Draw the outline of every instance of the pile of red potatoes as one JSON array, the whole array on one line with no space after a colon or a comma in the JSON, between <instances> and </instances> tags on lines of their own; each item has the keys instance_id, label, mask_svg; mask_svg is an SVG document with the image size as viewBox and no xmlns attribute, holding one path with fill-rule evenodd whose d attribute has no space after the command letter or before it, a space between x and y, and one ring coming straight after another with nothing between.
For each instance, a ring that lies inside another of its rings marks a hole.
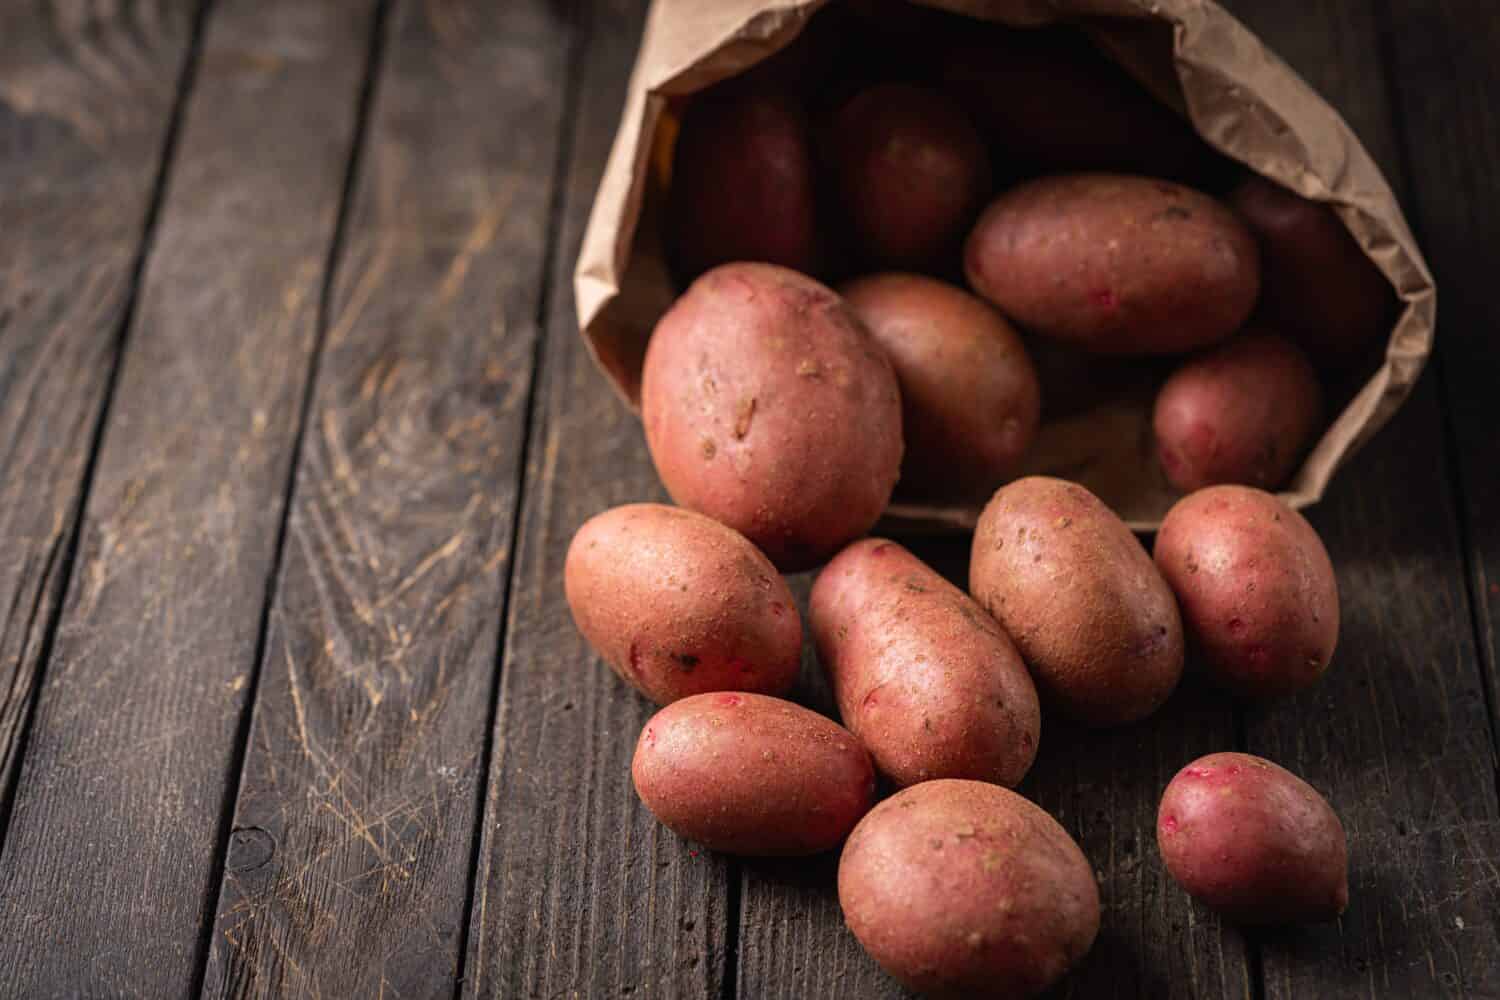
<instances>
[{"instance_id":1,"label":"pile of red potatoes","mask_svg":"<svg viewBox=\"0 0 1500 1000\"><path fill-rule=\"evenodd\" d=\"M1293 472L1322 426L1324 381L1375 350L1392 317L1393 294L1332 212L1226 162L1080 37L1062 30L1002 31L911 9L856 4L821 13L795 45L750 72L698 94L683 111L669 188L671 258L686 290L655 327L642 370L641 409L650 455L676 506L640 503L603 512L579 528L565 566L566 595L579 629L622 680L663 706L639 734L632 774L642 802L670 829L713 850L746 855L808 855L841 848L838 894L851 933L894 978L931 997L1029 996L1053 984L1089 950L1100 923L1094 868L1059 822L1014 791L1042 746L1044 716L1099 727L1137 723L1159 708L1179 683L1186 660L1236 697L1270 700L1307 688L1330 667L1339 631L1334 569L1312 526L1271 493ZM1156 836L1167 871L1193 896L1237 922L1336 919L1348 902L1345 835L1318 792L1272 761L1221 752L1187 763L1162 793ZM1044 403L1032 351L1072 352L1097 369L1123 357L1178 356L1155 401L1154 437L1164 476L1182 493L1148 550L1107 506L1077 483L1016 473L1037 431ZM947 501L989 497L975 531L966 593L894 541L866 537L894 495ZM784 699L797 677L804 630L809 627L843 724ZM820 567L804 623L783 574Z\"/></svg>"}]
</instances>

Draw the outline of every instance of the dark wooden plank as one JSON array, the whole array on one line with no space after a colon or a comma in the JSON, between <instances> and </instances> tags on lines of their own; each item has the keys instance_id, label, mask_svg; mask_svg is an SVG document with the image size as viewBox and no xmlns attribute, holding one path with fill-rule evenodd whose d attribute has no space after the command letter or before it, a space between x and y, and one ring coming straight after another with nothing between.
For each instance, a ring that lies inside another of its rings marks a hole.
<instances>
[{"instance_id":1,"label":"dark wooden plank","mask_svg":"<svg viewBox=\"0 0 1500 1000\"><path fill-rule=\"evenodd\" d=\"M1493 197L1500 172L1500 111L1493 97L1500 92L1500 21L1492 4L1479 0L1437 0L1427 3L1388 0L1381 6L1390 49L1392 90L1400 112L1416 226L1440 284L1439 360L1445 406L1454 439L1466 544L1482 659L1487 669L1494 732L1500 733L1500 640L1500 520L1493 516L1500 507L1500 449L1493 406L1494 388L1500 380L1500 310L1485 249L1500 241L1500 203Z\"/></svg>"},{"instance_id":2,"label":"dark wooden plank","mask_svg":"<svg viewBox=\"0 0 1500 1000\"><path fill-rule=\"evenodd\" d=\"M259 634L315 334L320 294L352 140L373 5L367 0L307 4L294 0L228 0L210 17L133 329L83 518L77 561L38 704L0 869L0 965L10 995L179 996L190 991L200 967L202 929L213 898L215 856Z\"/></svg>"},{"instance_id":3,"label":"dark wooden plank","mask_svg":"<svg viewBox=\"0 0 1500 1000\"><path fill-rule=\"evenodd\" d=\"M151 19L132 23L132 9L111 8L92 17L76 3L48 18L49 3L12 3L0 8L0 405L0 613L0 800L12 788L24 726L32 704L47 631L57 617L66 553L75 529L80 497L144 245L148 214L157 186L197 0L173 0L144 9Z\"/></svg>"},{"instance_id":4,"label":"dark wooden plank","mask_svg":"<svg viewBox=\"0 0 1500 1000\"><path fill-rule=\"evenodd\" d=\"M545 254L552 165L560 132L572 25L542 2L424 4L411 0L394 8L358 188L289 518L288 543L271 619L204 992L224 996L452 996L458 970L499 641L500 607L509 561Z\"/></svg>"},{"instance_id":5,"label":"dark wooden plank","mask_svg":"<svg viewBox=\"0 0 1500 1000\"><path fill-rule=\"evenodd\" d=\"M696 849L658 825L637 801L628 772L635 739L653 707L620 683L592 653L571 622L561 587L562 562L573 532L587 517L619 503L664 498L645 451L639 423L611 393L578 337L570 278L582 230L621 111L621 98L647 7L645 0L602 0L587 5L572 164L566 176L535 424L528 453L523 504L470 934L464 993L478 997L718 997L724 985L727 860Z\"/></svg>"},{"instance_id":6,"label":"dark wooden plank","mask_svg":"<svg viewBox=\"0 0 1500 1000\"><path fill-rule=\"evenodd\" d=\"M1248 749L1288 765L1327 793L1350 834L1351 908L1337 926L1267 935L1261 940L1267 997L1495 996L1500 990L1500 880L1494 865L1500 846L1489 724L1473 636L1434 379L1429 375L1400 415L1339 479L1311 519L1325 539L1340 579L1343 625L1333 668L1315 690L1247 717ZM1244 17L1345 114L1383 166L1420 225L1427 183L1406 184L1382 72L1401 69L1382 66L1374 6L1362 0L1236 2ZM1429 74L1425 85L1457 99L1477 82L1453 77L1447 63L1441 76ZM1472 6L1473 27L1493 15ZM1408 44L1403 31L1393 38L1399 52Z\"/></svg>"}]
</instances>

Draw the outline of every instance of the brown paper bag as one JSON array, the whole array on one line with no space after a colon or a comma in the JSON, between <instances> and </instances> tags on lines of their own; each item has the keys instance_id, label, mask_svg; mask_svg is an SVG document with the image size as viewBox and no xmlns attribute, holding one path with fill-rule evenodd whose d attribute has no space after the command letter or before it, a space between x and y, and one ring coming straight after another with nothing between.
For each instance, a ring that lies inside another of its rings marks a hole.
<instances>
[{"instance_id":1,"label":"brown paper bag","mask_svg":"<svg viewBox=\"0 0 1500 1000\"><path fill-rule=\"evenodd\" d=\"M1085 29L1096 44L1158 97L1186 114L1210 146L1306 197L1331 203L1359 243L1395 287L1403 307L1380 366L1336 416L1281 496L1296 508L1318 501L1337 468L1388 419L1409 393L1432 347L1436 300L1432 278L1389 186L1348 125L1307 84L1213 0L916 0L964 15L1018 27L1068 22ZM578 321L594 357L630 407L636 408L642 358L652 327L674 298L661 241L661 197L651 159L671 149L668 101L739 73L790 43L824 0L657 0L650 12L621 122L584 238L575 276ZM1152 385L1146 385L1072 417L1043 425L1025 471L1058 475L1088 486L1137 530L1154 530L1175 497L1154 460L1150 428ZM886 529L972 527L978 509L895 505L887 512ZM1164 22L1171 27L1172 53L1148 42L1141 22Z\"/></svg>"}]
</instances>

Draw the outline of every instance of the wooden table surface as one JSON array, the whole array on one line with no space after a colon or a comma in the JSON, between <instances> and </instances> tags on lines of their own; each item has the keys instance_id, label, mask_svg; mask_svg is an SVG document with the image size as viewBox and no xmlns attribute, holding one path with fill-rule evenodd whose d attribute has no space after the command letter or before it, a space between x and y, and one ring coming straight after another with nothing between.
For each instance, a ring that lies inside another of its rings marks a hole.
<instances>
[{"instance_id":1,"label":"wooden table surface","mask_svg":"<svg viewBox=\"0 0 1500 1000\"><path fill-rule=\"evenodd\" d=\"M583 519L613 504L662 497L635 421L614 399L578 339L569 278L642 26L645 0L13 0L0 7L0 996L23 997L315 996L882 998L902 996L841 927L830 860L788 866L738 861L699 850L658 826L637 802L627 772L636 732L651 710L595 661L569 620L559 577L568 540ZM1096 947L1058 995L1082 997L1500 997L1500 803L1497 799L1495 650L1500 601L1500 321L1500 17L1491 0L1237 0L1230 5L1345 114L1394 183L1440 282L1440 346L1414 397L1311 514L1337 564L1346 620L1334 669L1313 691L1261 711L1188 686L1149 724L1095 735L1052 725L1026 790L1075 834L1099 871L1105 915ZM1234 747L1273 757L1326 791L1350 832L1352 906L1338 925L1251 935L1221 924L1165 880L1152 835L1156 800L1169 775L1196 754ZM966 542L923 543L921 553L961 574ZM809 656L801 696L828 706Z\"/></svg>"}]
</instances>

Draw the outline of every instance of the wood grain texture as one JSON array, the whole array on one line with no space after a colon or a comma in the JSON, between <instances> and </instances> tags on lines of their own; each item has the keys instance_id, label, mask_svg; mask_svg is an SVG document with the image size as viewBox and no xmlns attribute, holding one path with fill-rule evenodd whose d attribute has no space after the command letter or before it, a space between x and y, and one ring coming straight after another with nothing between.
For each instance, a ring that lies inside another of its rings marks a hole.
<instances>
[{"instance_id":1,"label":"wood grain texture","mask_svg":"<svg viewBox=\"0 0 1500 1000\"><path fill-rule=\"evenodd\" d=\"M1327 794L1350 836L1351 906L1339 925L1267 934L1260 939L1267 997L1500 996L1500 884L1495 773L1485 701L1464 582L1454 495L1450 487L1435 381L1429 374L1401 414L1346 470L1310 518L1324 538L1339 576L1343 630L1332 668L1323 682L1303 695L1247 715L1248 750L1284 763ZM1375 7L1361 0L1237 2L1235 8L1350 120L1420 223L1420 184L1408 185L1400 165L1422 163L1428 152L1414 147L1402 158L1381 71L1406 79L1399 66L1382 67ZM1469 92L1469 84L1429 75L1427 85L1454 94ZM1399 50L1416 38L1400 32L1391 39ZM1438 261L1445 313L1448 287ZM1473 7L1476 23L1494 15ZM1439 342L1454 325L1444 320Z\"/></svg>"},{"instance_id":2,"label":"wood grain texture","mask_svg":"<svg viewBox=\"0 0 1500 1000\"><path fill-rule=\"evenodd\" d=\"M209 20L132 332L82 522L80 548L38 705L0 868L0 961L6 993L19 996L179 996L189 991L198 969L202 925L212 901L216 840L255 654L314 336L323 272L338 210L368 41L371 2L228 0Z\"/></svg>"},{"instance_id":3,"label":"wood grain texture","mask_svg":"<svg viewBox=\"0 0 1500 1000\"><path fill-rule=\"evenodd\" d=\"M1445 406L1456 447L1456 465L1482 661L1487 669L1493 732L1500 734L1500 533L1500 466L1500 443L1494 408L1494 388L1500 380L1500 314L1488 254L1479 249L1500 242L1500 204L1494 196L1500 170L1500 112L1494 97L1500 90L1500 21L1493 6L1480 0L1436 0L1424 3L1384 0L1379 6L1391 56L1391 80L1410 177L1408 202L1428 260L1439 277L1441 311L1437 352Z\"/></svg>"},{"instance_id":4,"label":"wood grain texture","mask_svg":"<svg viewBox=\"0 0 1500 1000\"><path fill-rule=\"evenodd\" d=\"M67 5L48 18L49 3L12 3L0 8L0 552L0 754L0 796L12 787L26 717L33 703L46 633L57 617L64 569L84 480L129 306L198 0L175 0L143 7L90 11L82 4Z\"/></svg>"},{"instance_id":5,"label":"wood grain texture","mask_svg":"<svg viewBox=\"0 0 1500 1000\"><path fill-rule=\"evenodd\" d=\"M573 29L540 2L408 2L394 7L326 341L289 517L287 548L272 614L204 990L214 996L452 997L458 971L498 647L533 358L551 184L563 107L562 80Z\"/></svg>"},{"instance_id":6,"label":"wood grain texture","mask_svg":"<svg viewBox=\"0 0 1500 1000\"><path fill-rule=\"evenodd\" d=\"M639 423L613 396L578 335L570 279L581 234L619 117L622 97L647 5L643 0L601 0L587 5L575 142L565 184L536 416L527 461L525 494L508 622L466 969L465 995L480 997L719 997L725 971L727 862L661 828L638 801L628 774L635 738L654 707L624 686L592 653L571 622L562 589L562 563L573 532L588 517L615 504L663 497L645 451Z\"/></svg>"}]
</instances>

